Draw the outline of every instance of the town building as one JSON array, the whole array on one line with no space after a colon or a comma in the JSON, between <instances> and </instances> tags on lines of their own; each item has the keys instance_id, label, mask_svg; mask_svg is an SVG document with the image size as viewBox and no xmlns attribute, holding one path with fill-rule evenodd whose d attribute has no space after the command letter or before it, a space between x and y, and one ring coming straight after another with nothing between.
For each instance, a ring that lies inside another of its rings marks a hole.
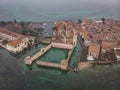
<instances>
[{"instance_id":1,"label":"town building","mask_svg":"<svg viewBox=\"0 0 120 90\"><path fill-rule=\"evenodd\" d=\"M13 32L9 31L5 29L1 29L0 27L0 35L2 39L2 40L6 40L8 43L4 45L0 45L9 51L15 54L16 54L22 51L26 48L28 47L29 40L31 40L35 38L30 39L32 38L29 38L26 36Z\"/></svg>"},{"instance_id":2,"label":"town building","mask_svg":"<svg viewBox=\"0 0 120 90\"><path fill-rule=\"evenodd\" d=\"M98 58L100 53L100 45L94 44L92 44L88 46L88 52L87 59L90 60L94 60Z\"/></svg>"},{"instance_id":3,"label":"town building","mask_svg":"<svg viewBox=\"0 0 120 90\"><path fill-rule=\"evenodd\" d=\"M24 50L28 45L27 39L29 38L25 38L23 39L19 39L12 41L7 44L6 45L7 50L8 50L13 53L16 54Z\"/></svg>"}]
</instances>

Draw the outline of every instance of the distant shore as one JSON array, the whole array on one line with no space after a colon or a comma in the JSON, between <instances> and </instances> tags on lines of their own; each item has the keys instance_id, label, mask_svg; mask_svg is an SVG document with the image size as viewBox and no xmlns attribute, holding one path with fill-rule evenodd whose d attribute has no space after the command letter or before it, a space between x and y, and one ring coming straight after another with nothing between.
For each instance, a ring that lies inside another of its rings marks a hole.
<instances>
[{"instance_id":1,"label":"distant shore","mask_svg":"<svg viewBox=\"0 0 120 90\"><path fill-rule=\"evenodd\" d=\"M87 19L87 20L101 19L102 17L99 17L99 18L76 18L75 20L74 18L68 18L68 19L56 19L56 20L39 20L39 21L32 21L32 20L19 20L19 19L17 19L18 22L28 22L28 23L53 23L57 21L69 21L69 20L74 20L77 21L78 19L84 20L84 19ZM13 19L10 20L0 20L0 22L13 22ZM107 17L105 17L106 19L111 19L111 20L120 20L119 18L109 18L109 17L107 18ZM103 16L104 17L104 16Z\"/></svg>"}]
</instances>

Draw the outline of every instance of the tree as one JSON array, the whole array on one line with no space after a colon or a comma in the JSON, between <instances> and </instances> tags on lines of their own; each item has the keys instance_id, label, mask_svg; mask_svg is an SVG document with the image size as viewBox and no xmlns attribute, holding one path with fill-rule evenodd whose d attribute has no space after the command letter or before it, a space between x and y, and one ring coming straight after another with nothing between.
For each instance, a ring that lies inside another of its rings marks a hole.
<instances>
[{"instance_id":1,"label":"tree","mask_svg":"<svg viewBox=\"0 0 120 90\"><path fill-rule=\"evenodd\" d=\"M5 26L7 23L4 21L2 21L1 20L0 25Z\"/></svg>"},{"instance_id":2,"label":"tree","mask_svg":"<svg viewBox=\"0 0 120 90\"><path fill-rule=\"evenodd\" d=\"M59 27L55 26L51 29L54 30L58 30L58 28Z\"/></svg>"},{"instance_id":3,"label":"tree","mask_svg":"<svg viewBox=\"0 0 120 90\"><path fill-rule=\"evenodd\" d=\"M120 41L118 41L117 45L120 45Z\"/></svg>"},{"instance_id":4,"label":"tree","mask_svg":"<svg viewBox=\"0 0 120 90\"><path fill-rule=\"evenodd\" d=\"M112 61L117 60L117 58L115 54L114 50L111 50L110 57Z\"/></svg>"},{"instance_id":5,"label":"tree","mask_svg":"<svg viewBox=\"0 0 120 90\"><path fill-rule=\"evenodd\" d=\"M98 44L101 45L102 44L102 40L98 40Z\"/></svg>"},{"instance_id":6,"label":"tree","mask_svg":"<svg viewBox=\"0 0 120 90\"><path fill-rule=\"evenodd\" d=\"M78 19L78 24L81 24L82 22L82 20L80 19Z\"/></svg>"},{"instance_id":7,"label":"tree","mask_svg":"<svg viewBox=\"0 0 120 90\"><path fill-rule=\"evenodd\" d=\"M5 45L9 42L7 40L3 40L2 43L4 45Z\"/></svg>"},{"instance_id":8,"label":"tree","mask_svg":"<svg viewBox=\"0 0 120 90\"><path fill-rule=\"evenodd\" d=\"M105 18L103 16L101 19L103 22L104 25L105 23Z\"/></svg>"},{"instance_id":9,"label":"tree","mask_svg":"<svg viewBox=\"0 0 120 90\"><path fill-rule=\"evenodd\" d=\"M17 23L16 19L14 19L14 23Z\"/></svg>"},{"instance_id":10,"label":"tree","mask_svg":"<svg viewBox=\"0 0 120 90\"><path fill-rule=\"evenodd\" d=\"M66 30L66 26L64 24L64 30Z\"/></svg>"},{"instance_id":11,"label":"tree","mask_svg":"<svg viewBox=\"0 0 120 90\"><path fill-rule=\"evenodd\" d=\"M14 23L11 21L6 22L9 24Z\"/></svg>"},{"instance_id":12,"label":"tree","mask_svg":"<svg viewBox=\"0 0 120 90\"><path fill-rule=\"evenodd\" d=\"M23 28L25 28L25 23L21 21L20 24L22 27Z\"/></svg>"}]
</instances>

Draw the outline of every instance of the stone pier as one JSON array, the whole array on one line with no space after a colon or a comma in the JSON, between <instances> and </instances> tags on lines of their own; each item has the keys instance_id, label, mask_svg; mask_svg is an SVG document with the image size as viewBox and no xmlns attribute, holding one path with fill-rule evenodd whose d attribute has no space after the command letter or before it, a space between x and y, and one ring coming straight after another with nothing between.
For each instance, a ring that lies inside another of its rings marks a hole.
<instances>
[{"instance_id":1,"label":"stone pier","mask_svg":"<svg viewBox=\"0 0 120 90\"><path fill-rule=\"evenodd\" d=\"M50 43L47 47L43 48L37 53L33 56L32 57L28 56L25 58L25 64L31 65L33 62L34 61L45 53L49 50L52 46Z\"/></svg>"},{"instance_id":2,"label":"stone pier","mask_svg":"<svg viewBox=\"0 0 120 90\"><path fill-rule=\"evenodd\" d=\"M73 45L71 44L59 43L52 42L52 47L57 48L68 49L72 49L73 47Z\"/></svg>"},{"instance_id":3,"label":"stone pier","mask_svg":"<svg viewBox=\"0 0 120 90\"><path fill-rule=\"evenodd\" d=\"M61 65L56 63L48 62L37 60L36 64L37 62L37 66L38 65L50 67L61 68Z\"/></svg>"}]
</instances>

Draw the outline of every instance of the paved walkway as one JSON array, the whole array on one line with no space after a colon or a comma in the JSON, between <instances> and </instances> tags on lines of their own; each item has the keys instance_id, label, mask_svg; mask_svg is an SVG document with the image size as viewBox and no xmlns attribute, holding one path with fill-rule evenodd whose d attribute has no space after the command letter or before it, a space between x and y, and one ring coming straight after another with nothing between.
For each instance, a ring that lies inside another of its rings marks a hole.
<instances>
[{"instance_id":1,"label":"paved walkway","mask_svg":"<svg viewBox=\"0 0 120 90\"><path fill-rule=\"evenodd\" d=\"M61 65L59 64L50 62L40 61L36 60L38 61L36 62L38 65L50 67L61 68Z\"/></svg>"},{"instance_id":2,"label":"paved walkway","mask_svg":"<svg viewBox=\"0 0 120 90\"><path fill-rule=\"evenodd\" d=\"M50 43L47 47L43 48L37 53L33 56L31 57L26 59L25 57L25 64L27 64L31 65L33 61L34 61L45 53L50 49L52 45Z\"/></svg>"}]
</instances>

